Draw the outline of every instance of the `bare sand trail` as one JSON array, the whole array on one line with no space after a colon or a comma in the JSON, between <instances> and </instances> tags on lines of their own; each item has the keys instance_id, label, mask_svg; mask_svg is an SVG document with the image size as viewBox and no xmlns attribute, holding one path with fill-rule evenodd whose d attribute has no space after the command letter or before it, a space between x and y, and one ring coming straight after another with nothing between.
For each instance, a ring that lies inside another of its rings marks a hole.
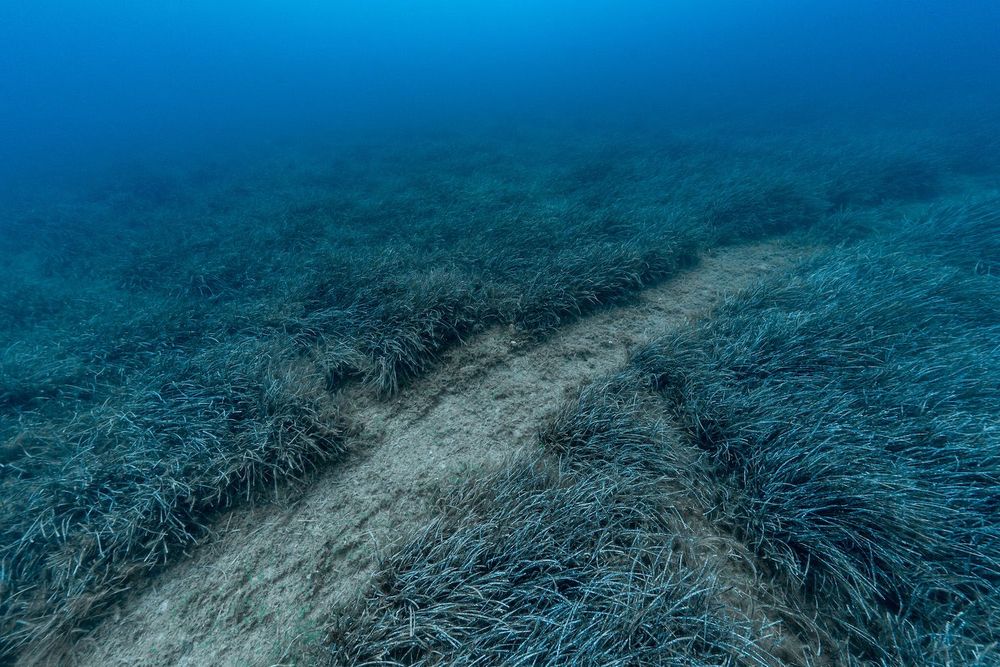
<instances>
[{"instance_id":1,"label":"bare sand trail","mask_svg":"<svg viewBox=\"0 0 1000 667\"><path fill-rule=\"evenodd\" d=\"M61 662L82 666L151 665L289 665L298 645L319 639L321 623L365 590L380 551L411 534L433 514L436 499L459 480L495 468L519 449L533 444L538 427L584 382L596 379L621 365L630 346L708 313L724 295L744 287L767 272L784 269L809 251L781 241L720 249L704 256L699 266L642 293L629 305L603 310L566 327L539 344L528 344L499 329L487 332L446 354L433 372L406 388L398 398L382 403L356 392L348 411L362 427L348 460L320 474L304 491L269 504L235 510L217 520L214 536L186 559L166 569L125 600Z\"/></svg>"}]
</instances>

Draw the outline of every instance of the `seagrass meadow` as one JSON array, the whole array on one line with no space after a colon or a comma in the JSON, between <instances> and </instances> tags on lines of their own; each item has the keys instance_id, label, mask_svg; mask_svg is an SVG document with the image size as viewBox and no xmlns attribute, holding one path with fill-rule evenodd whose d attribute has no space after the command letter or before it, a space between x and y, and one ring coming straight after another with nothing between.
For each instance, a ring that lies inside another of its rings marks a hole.
<instances>
[{"instance_id":1,"label":"seagrass meadow","mask_svg":"<svg viewBox=\"0 0 1000 667\"><path fill-rule=\"evenodd\" d=\"M608 131L588 128L414 136L401 141L281 145L213 161L127 164L63 183L19 181L3 191L0 282L0 652L5 660L57 664L99 624L114 623L115 610L212 541L218 517L299 492L355 453L369 428L358 405L415 392L448 352L493 331L535 347L602 308L629 306L642 291L693 271L715 250L776 239L801 249L804 263L733 295L698 323L650 335L619 372L582 389L539 429L536 443L495 472L476 474L441 492L438 517L379 554L378 572L351 605L324 616L324 629L294 659L333 664L794 665L997 665L1000 618L1000 288L1000 133L992 120L979 118L956 130L921 125L832 123L823 127L696 126Z\"/></svg>"}]
</instances>

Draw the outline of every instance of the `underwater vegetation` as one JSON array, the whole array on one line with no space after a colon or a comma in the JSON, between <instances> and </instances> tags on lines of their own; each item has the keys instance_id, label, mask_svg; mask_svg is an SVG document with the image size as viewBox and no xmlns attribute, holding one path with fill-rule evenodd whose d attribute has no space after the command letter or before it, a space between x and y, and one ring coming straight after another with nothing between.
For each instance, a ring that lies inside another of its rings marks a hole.
<instances>
[{"instance_id":1,"label":"underwater vegetation","mask_svg":"<svg viewBox=\"0 0 1000 667\"><path fill-rule=\"evenodd\" d=\"M857 618L830 617L825 631L866 655L950 642L968 654L989 643L981 619L990 614L996 562L987 496L976 496L996 480L984 425L996 395L972 382L994 368L984 351L995 335L996 199L931 206L933 199L956 197L994 177L979 167L966 169L949 142L923 134L827 143L807 135L707 139L679 134L652 138L439 142L348 149L118 178L70 193L43 192L11 205L0 246L10 260L0 287L0 653L52 644L98 616L125 590L200 541L218 510L271 497L277 487L306 484L314 470L344 457L355 425L337 397L346 387L388 398L428 370L445 350L484 328L503 326L530 340L696 264L700 253L716 246L791 234L810 245L884 235L897 251L846 249L798 289L772 287L723 310L733 329L701 329L637 354L647 377L665 378L685 359L679 381L655 380L701 448L683 475L669 450L673 442L644 421L649 400L666 415L665 398L617 399L609 431L544 440L551 452L573 451L572 460L526 462L529 478L512 473L468 498L479 518L448 514L395 561L396 581L362 618L412 622L398 587L432 585L424 579L440 564L435 590L465 595L487 569L535 563L530 579L492 593L493 610L469 611L473 601L445 599L427 613L426 628L459 626L466 657L551 656L553 660L681 660L681 664L755 663L780 643L780 633L719 584L725 559L703 556L696 532L674 508L679 496L709 522L721 515L783 588L822 591L801 603L818 607L828 594L849 602ZM757 470L793 474L795 468L739 444L755 429L793 422L801 429L759 436L781 442L807 482L825 469L844 484L872 473L865 488L897 505L913 496L894 536L878 516L812 524L790 488L752 476ZM342 631L344 653L416 662L461 657L447 637L407 645L399 628L359 625ZM816 375L767 383L768 414L738 403L768 369L765 347L792 344L776 360L798 354ZM715 507L688 478L696 470L735 495ZM795 309L781 331L767 333L763 314ZM879 356L886 373L871 378L851 364ZM539 631L537 621L548 618L566 628L566 642ZM915 595L932 592L945 602L917 609ZM878 432L892 441L891 457L878 454ZM922 569L905 578L892 569L919 562ZM911 210L918 217L905 231L892 231ZM486 627L484 614L506 618L504 626ZM886 405L864 407L879 388ZM829 434L816 452L810 431ZM666 627L677 629L676 642L661 642ZM955 519L934 530L940 511ZM868 439L846 443L851 428ZM820 393L834 382L847 393ZM804 551L814 537L823 553ZM908 336L922 323L927 337Z\"/></svg>"},{"instance_id":2,"label":"underwater vegetation","mask_svg":"<svg viewBox=\"0 0 1000 667\"><path fill-rule=\"evenodd\" d=\"M492 478L475 481L442 502L442 517L385 560L373 586L352 612L332 620L328 648L331 664L429 664L912 665L994 665L1000 658L1000 495L1000 295L995 276L981 269L995 259L995 236L982 232L1000 223L1000 201L993 197L963 205L937 207L898 230L818 255L792 271L732 297L709 318L637 348L621 372L584 390L540 435L538 460L518 460Z\"/></svg>"}]
</instances>

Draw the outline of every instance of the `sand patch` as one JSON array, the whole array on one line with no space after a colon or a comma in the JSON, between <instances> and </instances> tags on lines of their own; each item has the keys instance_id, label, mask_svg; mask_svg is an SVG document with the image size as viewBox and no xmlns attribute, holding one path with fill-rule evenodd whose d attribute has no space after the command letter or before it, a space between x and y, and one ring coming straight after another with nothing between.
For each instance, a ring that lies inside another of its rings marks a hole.
<instances>
[{"instance_id":1,"label":"sand patch","mask_svg":"<svg viewBox=\"0 0 1000 667\"><path fill-rule=\"evenodd\" d=\"M698 267L641 294L629 305L602 311L560 330L540 344L530 344L503 330L490 331L447 353L435 370L392 400L380 403L354 391L348 412L363 426L347 461L321 474L303 493L266 505L233 511L216 522L215 537L183 561L166 569L117 607L90 635L80 640L68 662L83 665L270 665L283 662L293 646L320 638L320 624L364 590L380 551L406 537L431 517L442 492L468 476L495 468L518 450L534 444L537 428L583 384L613 371L623 363L629 347L705 314L724 297L770 271L784 269L808 251L780 241L717 250L705 255Z\"/></svg>"}]
</instances>

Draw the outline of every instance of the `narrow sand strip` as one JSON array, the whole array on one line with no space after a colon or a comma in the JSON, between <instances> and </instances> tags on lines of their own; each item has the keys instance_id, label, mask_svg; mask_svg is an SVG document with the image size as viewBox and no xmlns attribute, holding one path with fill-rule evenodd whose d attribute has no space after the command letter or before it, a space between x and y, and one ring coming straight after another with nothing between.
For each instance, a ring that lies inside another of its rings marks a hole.
<instances>
[{"instance_id":1,"label":"narrow sand strip","mask_svg":"<svg viewBox=\"0 0 1000 667\"><path fill-rule=\"evenodd\" d=\"M764 273L785 268L808 251L779 242L729 248L706 255L699 266L640 295L631 305L602 311L557 332L540 345L525 345L505 331L491 331L446 354L435 371L405 390L399 398L382 403L356 395L348 411L363 426L350 459L317 477L304 493L274 504L231 512L217 523L216 536L184 561L168 568L125 602L64 660L77 665L270 665L282 662L295 643L318 640L320 624L365 589L379 550L409 535L432 515L436 498L457 481L498 465L518 449L533 443L538 426L584 383L617 369L633 345L707 313L725 294L744 287Z\"/></svg>"}]
</instances>

